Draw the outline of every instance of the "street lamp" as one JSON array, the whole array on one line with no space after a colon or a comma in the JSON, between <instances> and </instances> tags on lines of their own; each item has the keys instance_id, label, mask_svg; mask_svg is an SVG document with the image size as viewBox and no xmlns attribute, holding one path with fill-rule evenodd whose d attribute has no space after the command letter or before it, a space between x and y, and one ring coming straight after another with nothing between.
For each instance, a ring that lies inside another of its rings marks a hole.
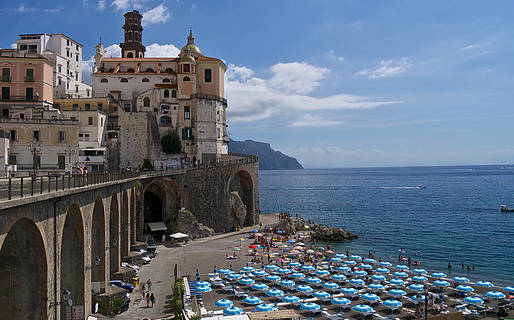
<instances>
[{"instance_id":1,"label":"street lamp","mask_svg":"<svg viewBox=\"0 0 514 320\"><path fill-rule=\"evenodd\" d=\"M33 155L33 173L35 177L37 173L36 159L37 152L38 153L40 153L42 148L41 144L38 140L34 139L29 145L29 149L30 151Z\"/></svg>"}]
</instances>

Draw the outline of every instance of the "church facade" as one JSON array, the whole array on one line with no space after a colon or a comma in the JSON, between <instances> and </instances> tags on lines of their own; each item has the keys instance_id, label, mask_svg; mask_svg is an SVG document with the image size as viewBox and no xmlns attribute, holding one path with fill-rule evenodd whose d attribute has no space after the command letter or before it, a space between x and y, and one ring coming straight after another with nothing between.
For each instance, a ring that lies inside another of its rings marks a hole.
<instances>
[{"instance_id":1,"label":"church facade","mask_svg":"<svg viewBox=\"0 0 514 320\"><path fill-rule=\"evenodd\" d=\"M119 140L120 167L139 167L145 159L149 159L156 168L177 164L178 158L183 162L204 161L216 160L228 153L228 141L226 118L227 101L224 97L224 74L227 66L219 59L204 56L197 45L191 31L178 57L154 58L145 58L145 48L142 42L142 34L141 15L135 10L125 14L124 35L124 42L120 44L122 51L122 58L106 57L102 44L97 45L92 77L93 97L110 97L118 102L120 108L109 115L108 128L119 132L109 135ZM182 154L167 154L162 150L161 139L172 132L179 136L182 146Z\"/></svg>"}]
</instances>

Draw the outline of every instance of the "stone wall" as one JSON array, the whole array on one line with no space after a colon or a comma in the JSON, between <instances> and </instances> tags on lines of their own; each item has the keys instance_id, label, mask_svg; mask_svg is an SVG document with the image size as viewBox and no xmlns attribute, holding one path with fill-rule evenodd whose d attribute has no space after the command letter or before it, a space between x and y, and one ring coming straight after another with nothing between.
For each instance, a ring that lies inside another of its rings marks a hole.
<instances>
[{"instance_id":1,"label":"stone wall","mask_svg":"<svg viewBox=\"0 0 514 320\"><path fill-rule=\"evenodd\" d=\"M129 167L136 168L142 165L144 159L150 157L151 145L149 122L148 118L149 114L145 112L126 112L120 111L119 116L118 123L120 126L119 138L120 142L120 168Z\"/></svg>"}]
</instances>

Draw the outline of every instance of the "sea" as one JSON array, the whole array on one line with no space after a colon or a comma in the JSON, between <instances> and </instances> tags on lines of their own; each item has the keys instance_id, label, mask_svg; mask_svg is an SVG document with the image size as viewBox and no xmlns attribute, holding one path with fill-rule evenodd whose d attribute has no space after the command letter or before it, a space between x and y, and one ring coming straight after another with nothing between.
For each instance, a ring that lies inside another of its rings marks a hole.
<instances>
[{"instance_id":1,"label":"sea","mask_svg":"<svg viewBox=\"0 0 514 320\"><path fill-rule=\"evenodd\" d=\"M514 209L514 165L486 165L480 166L395 167L391 168L308 169L260 171L260 208L262 213L287 212L323 224L344 228L357 235L358 239L349 242L329 244L338 251L368 256L370 250L376 259L380 258L397 264L400 254L420 262L422 267L431 272L444 272L450 275L464 275L473 281L486 280L501 286L514 285L514 213L500 213L500 204L507 204ZM417 188L422 184L427 188ZM448 263L453 266L449 270Z\"/></svg>"}]
</instances>

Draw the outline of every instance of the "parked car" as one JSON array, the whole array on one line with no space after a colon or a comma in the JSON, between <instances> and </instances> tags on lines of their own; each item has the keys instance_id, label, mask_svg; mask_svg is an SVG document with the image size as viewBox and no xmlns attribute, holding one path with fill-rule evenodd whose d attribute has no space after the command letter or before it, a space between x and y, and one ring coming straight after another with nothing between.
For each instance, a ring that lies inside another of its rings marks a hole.
<instances>
[{"instance_id":1,"label":"parked car","mask_svg":"<svg viewBox=\"0 0 514 320\"><path fill-rule=\"evenodd\" d=\"M153 255L149 252L144 252L146 253L142 253L142 260L143 264L149 264L151 260L151 255Z\"/></svg>"},{"instance_id":2,"label":"parked car","mask_svg":"<svg viewBox=\"0 0 514 320\"><path fill-rule=\"evenodd\" d=\"M147 245L147 251L152 254L151 258L154 258L157 254L158 250L157 252L157 246L153 245L149 245L148 247Z\"/></svg>"},{"instance_id":3,"label":"parked car","mask_svg":"<svg viewBox=\"0 0 514 320\"><path fill-rule=\"evenodd\" d=\"M124 281L118 280L112 280L108 283L112 286L116 286L124 289L131 293L133 292L134 288L134 287L132 284L123 282Z\"/></svg>"},{"instance_id":4,"label":"parked car","mask_svg":"<svg viewBox=\"0 0 514 320\"><path fill-rule=\"evenodd\" d=\"M121 266L123 267L127 267L133 269L135 272L136 270L136 274L139 273L139 267L135 265L125 262L121 262Z\"/></svg>"}]
</instances>

